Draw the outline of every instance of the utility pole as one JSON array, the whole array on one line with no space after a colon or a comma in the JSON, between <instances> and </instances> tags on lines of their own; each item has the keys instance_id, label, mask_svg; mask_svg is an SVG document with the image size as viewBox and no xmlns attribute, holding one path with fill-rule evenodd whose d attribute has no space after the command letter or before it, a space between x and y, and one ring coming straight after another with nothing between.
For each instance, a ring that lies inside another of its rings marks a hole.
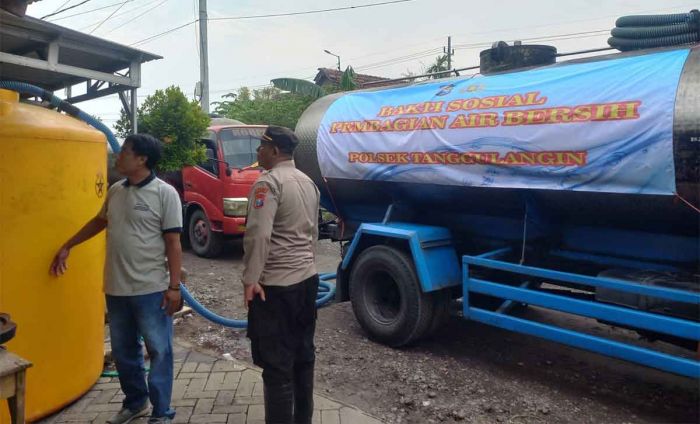
<instances>
[{"instance_id":1,"label":"utility pole","mask_svg":"<svg viewBox=\"0 0 700 424\"><path fill-rule=\"evenodd\" d=\"M443 51L447 56L447 66L448 70L452 70L452 55L454 55L454 51L451 47L451 36L448 36L448 41L447 48L446 50L443 46Z\"/></svg>"},{"instance_id":2,"label":"utility pole","mask_svg":"<svg viewBox=\"0 0 700 424\"><path fill-rule=\"evenodd\" d=\"M208 114L209 112L209 93L208 70L207 32L207 0L199 0L199 18L200 40L200 72L201 94L201 99L200 101L202 110Z\"/></svg>"}]
</instances>

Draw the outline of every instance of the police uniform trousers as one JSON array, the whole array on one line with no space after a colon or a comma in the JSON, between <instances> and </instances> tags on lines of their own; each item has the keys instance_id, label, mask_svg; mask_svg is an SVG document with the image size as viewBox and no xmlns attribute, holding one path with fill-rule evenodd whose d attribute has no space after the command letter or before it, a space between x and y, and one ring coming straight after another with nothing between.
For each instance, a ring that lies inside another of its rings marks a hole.
<instances>
[{"instance_id":1,"label":"police uniform trousers","mask_svg":"<svg viewBox=\"0 0 700 424\"><path fill-rule=\"evenodd\" d=\"M297 423L310 424L313 412L313 388L315 355L314 336L317 313L315 304L319 285L319 275L315 275L299 283L288 286L264 286L266 302L257 295L249 305L247 337L250 337L253 362L263 369L265 411L267 424L286 424Z\"/></svg>"}]
</instances>

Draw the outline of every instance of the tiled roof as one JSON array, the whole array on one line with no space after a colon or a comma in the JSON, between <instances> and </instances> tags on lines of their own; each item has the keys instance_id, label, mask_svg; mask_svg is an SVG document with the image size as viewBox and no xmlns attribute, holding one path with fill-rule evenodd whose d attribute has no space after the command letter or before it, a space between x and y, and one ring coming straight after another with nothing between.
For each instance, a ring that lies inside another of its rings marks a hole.
<instances>
[{"instance_id":1,"label":"tiled roof","mask_svg":"<svg viewBox=\"0 0 700 424\"><path fill-rule=\"evenodd\" d=\"M339 85L343 72L334 69L326 68L318 68L318 72L313 81L318 85L330 84ZM354 80L358 87L358 88L362 88L364 84L371 82L388 80L388 78L356 73ZM371 85L371 87L377 87L396 84L395 82L383 84L381 83Z\"/></svg>"}]
</instances>

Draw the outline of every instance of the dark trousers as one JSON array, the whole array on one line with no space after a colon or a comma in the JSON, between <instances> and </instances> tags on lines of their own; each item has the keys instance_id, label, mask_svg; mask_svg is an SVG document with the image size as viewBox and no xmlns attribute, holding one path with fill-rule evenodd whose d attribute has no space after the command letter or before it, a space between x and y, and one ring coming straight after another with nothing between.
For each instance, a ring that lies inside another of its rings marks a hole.
<instances>
[{"instance_id":1,"label":"dark trousers","mask_svg":"<svg viewBox=\"0 0 700 424\"><path fill-rule=\"evenodd\" d=\"M266 419L266 424L310 424L313 411L313 382L315 356L314 337L316 317L316 300L319 282L318 274L299 283L285 287L265 286L266 302L257 297L250 304L248 316L248 336L251 341L251 348L254 363L263 369L263 373Z\"/></svg>"}]
</instances>

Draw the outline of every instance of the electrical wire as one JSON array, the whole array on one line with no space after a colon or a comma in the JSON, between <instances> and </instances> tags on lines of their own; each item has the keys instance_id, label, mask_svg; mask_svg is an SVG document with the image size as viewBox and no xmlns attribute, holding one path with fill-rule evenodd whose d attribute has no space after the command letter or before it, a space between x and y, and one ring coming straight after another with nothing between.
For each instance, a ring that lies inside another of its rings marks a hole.
<instances>
[{"instance_id":1,"label":"electrical wire","mask_svg":"<svg viewBox=\"0 0 700 424\"><path fill-rule=\"evenodd\" d=\"M356 9L365 8L400 3L411 2L415 0L394 0L382 2L360 5L335 8L312 10L306 11L270 14L258 15L240 16L230 17L210 18L209 21L230 20L256 19L261 18L281 17L302 15L323 13Z\"/></svg>"},{"instance_id":2,"label":"electrical wire","mask_svg":"<svg viewBox=\"0 0 700 424\"><path fill-rule=\"evenodd\" d=\"M73 17L82 15L90 13L101 10L107 9L114 6L121 4L123 2L119 2L107 5L98 8L92 9L78 13L57 18L50 20L50 22L53 22L66 19ZM132 2L136 0L134 0L129 0L126 2Z\"/></svg>"},{"instance_id":3,"label":"electrical wire","mask_svg":"<svg viewBox=\"0 0 700 424\"><path fill-rule=\"evenodd\" d=\"M598 35L607 35L610 31L606 29L604 30L597 30L582 32L540 36L538 37L522 38L516 39L520 41L556 41L560 39L585 38ZM485 47L490 47L494 43L488 42L478 42L480 43L460 44L456 44L452 47L457 50L466 49Z\"/></svg>"},{"instance_id":4,"label":"electrical wire","mask_svg":"<svg viewBox=\"0 0 700 424\"><path fill-rule=\"evenodd\" d=\"M39 19L43 19L42 20L55 15L59 14L63 12L77 7L87 3L92 0L85 0L75 5L68 7L65 8L52 13L44 16Z\"/></svg>"},{"instance_id":5,"label":"electrical wire","mask_svg":"<svg viewBox=\"0 0 700 424\"><path fill-rule=\"evenodd\" d=\"M411 2L416 0L394 0L390 1L338 8L313 10L298 12L281 13L277 14L256 15L232 17L208 18L207 21L235 20L264 18L290 16L324 13L338 11L355 9L379 6L398 3ZM197 20L185 24L168 30L163 32L130 44L132 46L144 44L165 35L197 22Z\"/></svg>"},{"instance_id":6,"label":"electrical wire","mask_svg":"<svg viewBox=\"0 0 700 424\"><path fill-rule=\"evenodd\" d=\"M98 29L107 21L117 12L130 0L126 0L116 9L99 24L88 33L90 34L94 33L97 29Z\"/></svg>"},{"instance_id":7,"label":"electrical wire","mask_svg":"<svg viewBox=\"0 0 700 424\"><path fill-rule=\"evenodd\" d=\"M674 6L669 6L662 8L639 10L633 10L625 11L631 14L638 14L659 12L671 10L676 10L682 7L695 7L697 2L687 2L689 3L678 4ZM471 36L485 34L490 34L502 32L512 32L513 28L509 27L510 28L504 28L465 34L453 34L453 37L466 36ZM577 23L595 21L611 18L616 18L620 15L609 15L601 17L557 22L559 25ZM527 26L518 29L548 28L552 27L551 22L546 24Z\"/></svg>"},{"instance_id":8,"label":"electrical wire","mask_svg":"<svg viewBox=\"0 0 700 424\"><path fill-rule=\"evenodd\" d=\"M161 0L154 0L149 2L124 11L113 16L112 19L123 16L140 9L147 7L156 3ZM81 27L80 31L96 26L101 20L96 21L88 25ZM112 7L118 5L116 4L109 6ZM114 30L114 27L110 32Z\"/></svg>"},{"instance_id":9,"label":"electrical wire","mask_svg":"<svg viewBox=\"0 0 700 424\"><path fill-rule=\"evenodd\" d=\"M130 44L130 46L135 46L147 43L168 34L188 26L193 24L197 22L197 19L192 21L188 22L179 26L175 27L165 31L146 38L135 42Z\"/></svg>"},{"instance_id":10,"label":"electrical wire","mask_svg":"<svg viewBox=\"0 0 700 424\"><path fill-rule=\"evenodd\" d=\"M55 11L51 13L59 12L58 11L60 10L65 6L73 0L67 0L64 2L54 10Z\"/></svg>"},{"instance_id":11,"label":"electrical wire","mask_svg":"<svg viewBox=\"0 0 700 424\"><path fill-rule=\"evenodd\" d=\"M439 48L435 48L428 51L413 54L390 59L383 61L368 64L364 65L359 65L354 69L360 70L364 70L378 68L395 64L409 61L426 57L430 57L436 54L439 54L443 51Z\"/></svg>"},{"instance_id":12,"label":"electrical wire","mask_svg":"<svg viewBox=\"0 0 700 424\"><path fill-rule=\"evenodd\" d=\"M105 34L109 34L117 29L120 29L124 27L133 23L147 14L153 10L159 7L165 3L170 0L161 0L159 3L130 19L126 22L120 25L116 26L105 33ZM155 0L155 1L147 4L150 5L158 1L159 0ZM136 8L131 10L131 11L136 10ZM124 14L114 16L115 17L119 16ZM125 14L129 12L128 11L124 13Z\"/></svg>"}]
</instances>

